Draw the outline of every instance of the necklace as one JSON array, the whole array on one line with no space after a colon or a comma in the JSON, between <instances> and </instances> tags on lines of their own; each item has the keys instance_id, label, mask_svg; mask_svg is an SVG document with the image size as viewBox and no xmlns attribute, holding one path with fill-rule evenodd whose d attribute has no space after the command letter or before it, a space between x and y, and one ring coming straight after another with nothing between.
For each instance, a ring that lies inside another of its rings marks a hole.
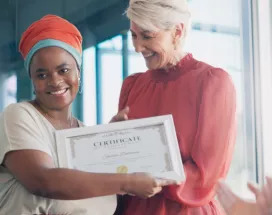
<instances>
[{"instance_id":1,"label":"necklace","mask_svg":"<svg viewBox=\"0 0 272 215\"><path fill-rule=\"evenodd\" d=\"M59 130L66 129L66 127L67 126L63 126L63 124L61 120L55 119L49 115L47 111L45 110L44 109L35 99L34 102L39 109L40 109L42 113L45 117L46 118L50 121L57 122L57 126L56 127L54 122L53 125L54 128L55 126L55 129ZM72 118L72 113L70 113L69 116L68 121L67 119L66 125L68 124L70 126L67 128L72 128L74 123L73 116Z\"/></svg>"}]
</instances>

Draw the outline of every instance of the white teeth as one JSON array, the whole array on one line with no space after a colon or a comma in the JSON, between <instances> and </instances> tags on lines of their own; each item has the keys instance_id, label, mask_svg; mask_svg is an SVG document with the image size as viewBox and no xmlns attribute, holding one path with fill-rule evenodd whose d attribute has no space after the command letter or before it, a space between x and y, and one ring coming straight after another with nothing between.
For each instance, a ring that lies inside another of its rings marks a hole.
<instances>
[{"instance_id":1,"label":"white teeth","mask_svg":"<svg viewBox=\"0 0 272 215\"><path fill-rule=\"evenodd\" d=\"M50 92L50 94L58 95L61 94L62 94L67 90L65 89L57 91L53 92Z\"/></svg>"},{"instance_id":2,"label":"white teeth","mask_svg":"<svg viewBox=\"0 0 272 215\"><path fill-rule=\"evenodd\" d=\"M149 53L151 54L143 54L143 55L145 58L150 57L154 55L154 53Z\"/></svg>"}]
</instances>

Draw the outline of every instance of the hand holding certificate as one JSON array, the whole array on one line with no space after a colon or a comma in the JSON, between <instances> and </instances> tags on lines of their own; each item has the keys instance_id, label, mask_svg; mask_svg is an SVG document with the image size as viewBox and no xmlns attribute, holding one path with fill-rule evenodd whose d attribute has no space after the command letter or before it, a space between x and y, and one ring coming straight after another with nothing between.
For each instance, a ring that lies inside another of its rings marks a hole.
<instances>
[{"instance_id":1,"label":"hand holding certificate","mask_svg":"<svg viewBox=\"0 0 272 215\"><path fill-rule=\"evenodd\" d=\"M127 174L129 183L128 181L127 185L122 188L124 190L124 194L127 194L140 197L143 198L147 198L151 197L162 190L162 187L169 185L173 185L177 184L174 180L157 179L146 173L133 173L131 174ZM142 190L146 191L143 194Z\"/></svg>"},{"instance_id":2,"label":"hand holding certificate","mask_svg":"<svg viewBox=\"0 0 272 215\"><path fill-rule=\"evenodd\" d=\"M179 183L185 180L185 176L184 172L173 122L171 115L155 117L150 118L118 122L110 124L56 131L56 135L59 163L60 167L76 169L88 172L99 173L125 173L146 172L158 178L167 179L172 180Z\"/></svg>"}]
</instances>

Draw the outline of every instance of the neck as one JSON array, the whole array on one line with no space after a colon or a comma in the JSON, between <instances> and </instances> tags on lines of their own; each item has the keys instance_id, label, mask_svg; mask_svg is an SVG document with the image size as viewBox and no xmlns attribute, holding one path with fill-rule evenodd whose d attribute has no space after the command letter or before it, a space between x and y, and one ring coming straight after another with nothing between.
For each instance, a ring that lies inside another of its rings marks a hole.
<instances>
[{"instance_id":1,"label":"neck","mask_svg":"<svg viewBox=\"0 0 272 215\"><path fill-rule=\"evenodd\" d=\"M175 52L169 62L163 69L164 70L167 72L169 72L171 68L175 67L187 54L186 52L180 52L176 51L176 54Z\"/></svg>"},{"instance_id":2,"label":"neck","mask_svg":"<svg viewBox=\"0 0 272 215\"><path fill-rule=\"evenodd\" d=\"M71 120L72 117L71 106L70 104L67 108L59 109L52 109L45 106L42 102L37 99L36 98L33 102L36 107L37 108L44 114L48 115L51 118L55 120L60 121L66 122L70 120Z\"/></svg>"}]
</instances>

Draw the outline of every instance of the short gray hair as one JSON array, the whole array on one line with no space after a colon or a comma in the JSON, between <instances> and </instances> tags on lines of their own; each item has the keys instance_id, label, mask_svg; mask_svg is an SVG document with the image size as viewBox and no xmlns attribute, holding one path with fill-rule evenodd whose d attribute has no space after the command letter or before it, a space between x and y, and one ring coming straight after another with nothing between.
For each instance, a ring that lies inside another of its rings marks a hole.
<instances>
[{"instance_id":1,"label":"short gray hair","mask_svg":"<svg viewBox=\"0 0 272 215\"><path fill-rule=\"evenodd\" d=\"M126 11L126 14L129 19L135 23L141 28L145 30L152 31L165 30L169 30L173 27L177 25L182 23L184 25L185 33L186 35L187 30L190 25L191 15L187 4L187 0L130 0L129 6Z\"/></svg>"}]
</instances>

